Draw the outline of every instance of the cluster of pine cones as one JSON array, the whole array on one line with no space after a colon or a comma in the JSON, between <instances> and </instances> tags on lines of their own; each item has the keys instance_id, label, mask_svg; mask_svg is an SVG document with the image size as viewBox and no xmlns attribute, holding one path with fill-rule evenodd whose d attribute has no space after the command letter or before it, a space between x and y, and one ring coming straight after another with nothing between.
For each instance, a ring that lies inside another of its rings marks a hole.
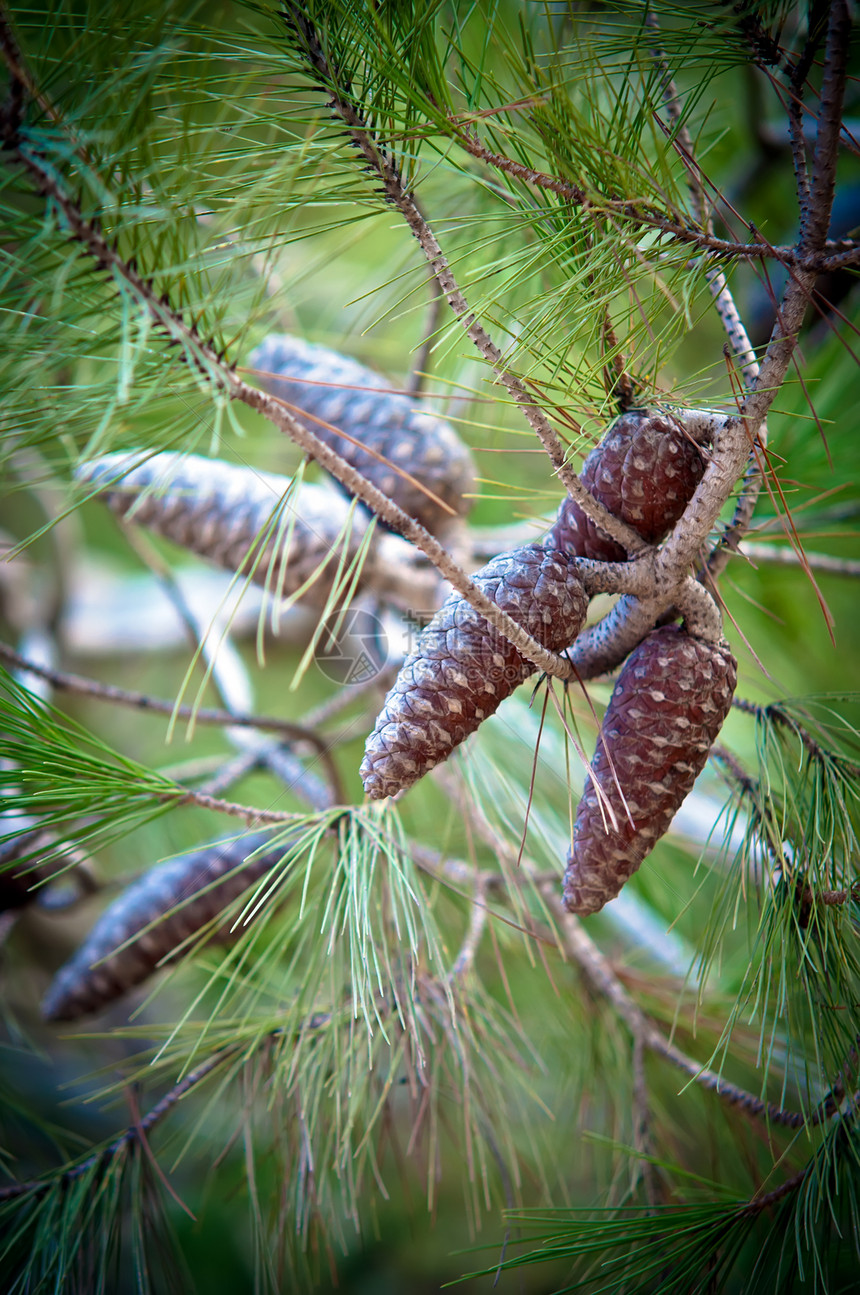
<instances>
[{"instance_id":1,"label":"cluster of pine cones","mask_svg":"<svg viewBox=\"0 0 860 1295\"><path fill-rule=\"evenodd\" d=\"M564 881L564 904L572 913L594 913L616 894L663 834L701 769L732 703L737 667L725 643L702 642L675 624L650 633L628 657L615 686L577 815ZM188 456L117 454L86 464L77 475L120 512L227 568L264 581L279 564L279 589L301 590L312 572L321 571L350 506L325 487L305 485L287 526L272 524L273 501L288 498L289 480ZM391 389L379 375L342 356L292 337L273 336L250 357L264 387L411 515L443 539L452 517L465 515L473 474L470 456L450 424ZM536 668L458 594L452 594L427 626L397 676L367 742L361 773L367 795L379 799L402 792L448 756ZM285 848L268 849L266 834L214 845L154 869L120 896L55 980L43 1007L49 1019L69 1019L99 1008L142 980L212 920L251 883L284 858ZM652 411L629 411L619 418L585 462L580 479L596 499L653 545L680 519L705 469L705 456L678 421ZM478 588L548 650L564 652L584 625L588 604L577 560L624 561L627 554L566 497L543 540L497 557L472 576ZM359 509L349 535L350 554L356 553L369 521ZM373 571L373 546L364 572Z\"/></svg>"}]
</instances>

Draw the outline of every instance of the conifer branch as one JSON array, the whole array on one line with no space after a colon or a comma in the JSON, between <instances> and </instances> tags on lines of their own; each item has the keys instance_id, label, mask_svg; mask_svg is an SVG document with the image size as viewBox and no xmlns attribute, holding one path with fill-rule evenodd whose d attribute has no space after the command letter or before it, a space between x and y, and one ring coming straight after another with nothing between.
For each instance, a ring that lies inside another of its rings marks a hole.
<instances>
[{"instance_id":1,"label":"conifer branch","mask_svg":"<svg viewBox=\"0 0 860 1295\"><path fill-rule=\"evenodd\" d=\"M816 276L808 269L795 268L789 279L778 310L773 332L756 378L740 406L737 417L731 419L717 435L711 460L687 510L656 558L658 582L663 574L670 579L696 558L753 449L769 409L788 372ZM832 206L845 80L850 18L844 0L838 0L831 6L817 139L814 152L809 207L801 226L798 248L801 258L821 251L826 240Z\"/></svg>"},{"instance_id":2,"label":"conifer branch","mask_svg":"<svg viewBox=\"0 0 860 1295\"><path fill-rule=\"evenodd\" d=\"M46 1178L0 1187L0 1202L29 1194L40 1195L48 1191L58 1182L66 1187L98 1166L105 1168L120 1154L141 1144L147 1136L172 1110L183 1097L239 1051L237 1046L221 1049L183 1077L137 1122L130 1125L106 1147L81 1161Z\"/></svg>"},{"instance_id":3,"label":"conifer branch","mask_svg":"<svg viewBox=\"0 0 860 1295\"><path fill-rule=\"evenodd\" d=\"M66 194L49 168L17 143L14 148L20 160L34 178L41 193L56 203L65 217L71 237L82 244L99 267L122 279L151 314L154 322L166 332L171 341L181 346L186 359L216 388L264 415L319 463L388 526L419 548L464 599L541 671L563 679L569 677L569 662L543 647L477 588L440 542L341 457L292 416L287 403L244 383L211 344L201 339L195 326L187 324L179 313L173 310L167 297L158 298L153 289L105 238L95 221L85 219L74 202ZM622 525L613 519L616 529ZM637 536L637 548L643 545Z\"/></svg>"},{"instance_id":4,"label":"conifer branch","mask_svg":"<svg viewBox=\"0 0 860 1295\"><path fill-rule=\"evenodd\" d=\"M396 165L379 144L347 92L340 90L337 69L330 66L313 26L296 5L287 2L285 9L292 27L299 38L304 56L316 80L322 83L330 95L330 106L343 120L355 145L369 166L381 179L385 198L399 210L425 256L453 313L479 352L491 365L498 379L521 410L543 446L557 475L569 494L604 532L633 555L648 548L637 532L612 515L583 486L567 462L563 447L553 427L525 385L505 364L504 356L475 315L455 278L448 261L412 194L406 187Z\"/></svg>"},{"instance_id":5,"label":"conifer branch","mask_svg":"<svg viewBox=\"0 0 860 1295\"><path fill-rule=\"evenodd\" d=\"M795 247L771 245L751 224L751 232L759 236L751 243L722 239L693 225L683 223L677 216L668 217L657 210L638 203L602 195L590 195L580 186L526 166L522 163L486 148L475 134L453 117L449 117L456 142L470 155L499 171L535 188L554 193L577 207L593 219L598 220L608 215L632 223L635 228L650 228L674 238L680 243L693 246L699 254L722 261L749 261L773 259L788 267L821 273L830 262L823 249L802 255ZM845 257L854 257L858 252L851 250L844 252Z\"/></svg>"},{"instance_id":6,"label":"conifer branch","mask_svg":"<svg viewBox=\"0 0 860 1295\"><path fill-rule=\"evenodd\" d=\"M537 884L559 927L564 951L576 962L592 989L609 1002L630 1032L632 1038L686 1074L690 1080L712 1092L728 1105L769 1123L795 1129L818 1124L830 1116L834 1110L832 1093L813 1111L808 1113L783 1109L726 1080L723 1076L689 1057L668 1039L661 1029L649 1019L628 992L614 971L609 960L585 929L582 920L564 909L556 876L546 880L539 877L531 862L524 858L522 867ZM470 820L475 830L491 849L507 858L516 867L520 862L515 851L499 838L477 806L471 806ZM443 781L465 808L463 795L447 774Z\"/></svg>"},{"instance_id":7,"label":"conifer branch","mask_svg":"<svg viewBox=\"0 0 860 1295\"><path fill-rule=\"evenodd\" d=\"M633 557L644 549L640 536L636 536L634 545L607 523L602 506L595 512L590 494L583 500L578 479L568 480L562 471L563 457L556 435L519 380L504 367L501 353L472 313L435 238L410 192L406 190L396 165L379 146L349 96L340 90L336 69L331 68L312 24L291 4L288 8L291 25L299 38L304 55L315 77L328 89L332 109L344 120L354 143L372 169L379 175L386 196L401 212L437 276L452 310L482 354L493 364L496 373L523 410L571 496L606 533L623 545ZM688 554L683 564L676 562L670 576L667 566L650 568L652 598L645 604L623 600L613 620L598 628L599 650L592 655L602 663L608 646L612 655L612 665L593 666L589 662L579 676L601 673L619 663L663 610L671 606L683 578L682 569L691 560ZM722 485L723 493L716 512L728 496L737 477L737 470L730 484ZM556 668L545 672L564 679L564 672ZM535 654L525 652L529 660L538 665ZM588 638L582 645L583 655L589 651ZM505 636L519 648L519 644L505 631ZM470 599L472 605L486 614Z\"/></svg>"},{"instance_id":8,"label":"conifer branch","mask_svg":"<svg viewBox=\"0 0 860 1295\"><path fill-rule=\"evenodd\" d=\"M835 763L852 776L860 777L860 764L850 760L841 753L832 753L825 750L808 729L789 712L782 703L776 702L764 705L736 697L733 702L733 707L764 722L772 722L791 731L802 743L805 750L810 757L821 764Z\"/></svg>"},{"instance_id":9,"label":"conifer branch","mask_svg":"<svg viewBox=\"0 0 860 1295\"><path fill-rule=\"evenodd\" d=\"M762 485L762 460L767 444L767 425L763 420L752 445L741 491L732 519L724 528L699 575L699 580L712 586L727 564L729 555L746 533L752 521ZM706 198L704 182L695 159L693 141L682 114L679 94L662 49L658 45L653 54L661 81L665 106L673 129L675 146L686 166L689 190L695 216L701 228L708 237L713 235L712 215ZM722 268L710 266L706 271L707 283L734 355L739 360L747 388L758 378L759 364ZM659 24L653 8L649 8L645 21L659 39Z\"/></svg>"},{"instance_id":10,"label":"conifer branch","mask_svg":"<svg viewBox=\"0 0 860 1295\"><path fill-rule=\"evenodd\" d=\"M208 725L231 726L276 732L293 741L307 743L317 752L322 760L329 758L330 741L321 737L309 726L277 717L243 714L220 708L199 708L153 697L148 694L105 683L72 673L57 670L26 659L9 645L0 642L0 659L17 670L43 679L56 689L177 719Z\"/></svg>"},{"instance_id":11,"label":"conifer branch","mask_svg":"<svg viewBox=\"0 0 860 1295\"><path fill-rule=\"evenodd\" d=\"M176 784L176 791L156 792L154 797L157 801L174 805L191 804L233 817L241 818L249 828L267 824L286 824L294 822L296 815L288 812L265 810L226 800Z\"/></svg>"},{"instance_id":12,"label":"conifer branch","mask_svg":"<svg viewBox=\"0 0 860 1295\"><path fill-rule=\"evenodd\" d=\"M566 912L554 891L547 891L547 899L554 907L563 933L565 949L576 961L592 988L611 1003L619 1018L625 1022L634 1038L641 1038L646 1047L688 1075L689 1079L717 1096L728 1105L768 1123L796 1129L820 1123L832 1113L826 1106L809 1113L783 1109L726 1080L723 1076L692 1059L668 1040L661 1030L649 1020L628 993L598 946L586 932L580 919Z\"/></svg>"}]
</instances>

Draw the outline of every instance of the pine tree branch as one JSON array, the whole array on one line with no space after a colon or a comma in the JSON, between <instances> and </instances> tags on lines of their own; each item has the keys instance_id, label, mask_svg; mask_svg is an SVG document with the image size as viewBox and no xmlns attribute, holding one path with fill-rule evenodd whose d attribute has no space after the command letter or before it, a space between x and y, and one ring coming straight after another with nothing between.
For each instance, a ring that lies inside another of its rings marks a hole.
<instances>
[{"instance_id":1,"label":"pine tree branch","mask_svg":"<svg viewBox=\"0 0 860 1295\"><path fill-rule=\"evenodd\" d=\"M56 203L65 216L71 236L85 247L97 264L126 283L172 340L181 345L186 357L213 385L268 417L386 523L422 550L457 591L541 671L564 680L572 675L570 663L545 649L478 589L435 538L287 412L283 402L244 383L206 341L171 308L167 297L157 298L153 290L106 240L96 222L86 219L64 191L53 172L19 141L14 147L18 158L34 177L41 192ZM404 189L396 168L379 152L351 105L338 99L337 108L353 132L355 141L378 171L394 202L395 198L420 241L426 235L438 248L411 197ZM659 568L650 564L649 575L658 575L657 586L662 601L661 610L670 605L683 573L677 568L668 579L665 563ZM443 276L439 281L459 315L472 328L467 303L459 298L456 282ZM325 76L330 85L333 78L311 28L310 58L322 61ZM630 562L627 588L641 588L642 570ZM533 410L528 394L514 378L510 393ZM547 423L550 439L563 460L560 444ZM625 540L608 525L604 529L624 544ZM437 272L441 266L429 257ZM636 535L636 548L644 548ZM645 546L649 558L654 553Z\"/></svg>"},{"instance_id":2,"label":"pine tree branch","mask_svg":"<svg viewBox=\"0 0 860 1295\"><path fill-rule=\"evenodd\" d=\"M330 757L330 742L305 725L271 716L254 716L217 708L198 708L153 697L147 694L104 683L75 674L56 670L26 659L7 644L0 642L0 659L16 669L46 680L55 689L92 697L96 699L178 719L187 719L191 722L210 725L231 726L276 732L293 741L305 742L313 748L323 760Z\"/></svg>"},{"instance_id":3,"label":"pine tree branch","mask_svg":"<svg viewBox=\"0 0 860 1295\"><path fill-rule=\"evenodd\" d=\"M238 1046L220 1050L182 1078L156 1103L142 1119L128 1127L106 1147L74 1165L55 1173L48 1178L12 1184L0 1188L0 1202L29 1194L42 1195L59 1182L65 1186L81 1178L97 1166L107 1167L112 1160L125 1151L141 1144L149 1133L160 1123L184 1096L239 1050Z\"/></svg>"},{"instance_id":4,"label":"pine tree branch","mask_svg":"<svg viewBox=\"0 0 860 1295\"><path fill-rule=\"evenodd\" d=\"M562 679L570 677L569 662L544 648L480 591L444 548L421 524L415 521L340 456L291 415L288 404L245 383L206 340L171 307L168 297L157 298L154 290L105 238L96 220L87 220L63 189L52 169L18 137L8 145L32 177L42 195L55 203L65 217L70 237L83 245L98 266L124 282L170 340L181 347L186 359L215 387L264 415L319 463L388 526L423 551L440 573L479 613L541 671ZM594 507L607 521L608 532L627 548L643 549L641 538L592 500ZM560 475L571 477L581 495L591 498L563 462L563 452L548 423L546 428L558 447ZM367 134L361 133L366 147L377 156ZM0 46L6 34L0 27ZM522 400L530 400L522 388ZM628 532L634 541L625 543Z\"/></svg>"},{"instance_id":5,"label":"pine tree branch","mask_svg":"<svg viewBox=\"0 0 860 1295\"><path fill-rule=\"evenodd\" d=\"M826 29L823 12L814 13L814 6L809 6L810 27L803 50L790 70L787 111L790 144L795 176L796 190L802 219L811 201L810 182L806 156L806 142L803 124L803 97L805 84L814 62Z\"/></svg>"},{"instance_id":6,"label":"pine tree branch","mask_svg":"<svg viewBox=\"0 0 860 1295\"><path fill-rule=\"evenodd\" d=\"M751 6L741 3L734 3L732 7L738 19L738 25L746 40L756 66L768 73L772 66L789 73L794 65L790 55L769 32L764 25L757 6Z\"/></svg>"},{"instance_id":7,"label":"pine tree branch","mask_svg":"<svg viewBox=\"0 0 860 1295\"><path fill-rule=\"evenodd\" d=\"M330 96L330 106L344 121L352 140L370 168L380 177L386 199L399 210L422 250L454 315L479 352L488 362L540 440L558 476L570 495L602 530L632 554L643 551L647 546L637 532L612 515L585 489L567 462L563 447L553 427L525 385L505 364L503 355L472 311L454 276L449 263L411 193L407 189L394 162L378 144L367 124L348 96L339 89L337 69L331 68L313 26L298 7L287 2L285 12L302 45L302 52L316 80L324 85Z\"/></svg>"},{"instance_id":8,"label":"pine tree branch","mask_svg":"<svg viewBox=\"0 0 860 1295\"><path fill-rule=\"evenodd\" d=\"M606 674L617 668L651 629L664 613L683 615L691 633L707 642L717 643L722 638L722 618L714 599L705 587L692 577L684 577L679 583L659 596L647 594L641 597L624 595L600 621L580 632L567 653L577 679L584 681ZM649 568L642 571L642 585L654 587Z\"/></svg>"},{"instance_id":9,"label":"pine tree branch","mask_svg":"<svg viewBox=\"0 0 860 1295\"><path fill-rule=\"evenodd\" d=\"M675 580L679 571L695 561L745 465L763 423L793 359L799 333L814 284L815 272L798 268L791 273L780 304L771 337L756 380L742 402L737 417L730 419L718 434L710 461L684 516L657 555L655 573L659 589L663 578ZM826 240L832 207L851 20L844 0L836 0L831 7L817 140L813 157L809 211L802 222L798 246L801 257L819 252Z\"/></svg>"},{"instance_id":10,"label":"pine tree branch","mask_svg":"<svg viewBox=\"0 0 860 1295\"><path fill-rule=\"evenodd\" d=\"M811 1113L783 1109L754 1095L689 1057L667 1039L662 1030L649 1019L630 995L613 969L609 960L585 930L582 921L565 909L559 891L558 878L539 879L540 890L558 925L564 950L577 964L594 991L609 1002L634 1039L687 1074L690 1080L712 1092L728 1105L773 1124L795 1129L819 1124L833 1112L830 1095ZM478 808L472 805L469 817L473 829L493 851L505 857L516 867L520 862L516 851L499 838ZM528 859L521 859L522 867L533 881L538 881L538 874ZM449 776L445 777L447 789L462 803L461 791Z\"/></svg>"},{"instance_id":11,"label":"pine tree branch","mask_svg":"<svg viewBox=\"0 0 860 1295\"><path fill-rule=\"evenodd\" d=\"M770 859L774 869L769 879L773 886L779 878L787 877L793 885L793 901L797 906L798 924L803 928L809 925L811 906L838 907L848 903L860 903L860 879L847 888L829 889L805 884L803 871L791 861L783 847L782 832L770 799L770 792L766 785L749 775L734 755L721 745L712 748L711 757L721 765L730 783L736 787L741 799L748 803L750 813L749 826L756 834L763 850ZM777 707L761 707L735 697L733 707L744 713L767 717L790 728L800 739L808 755L822 765L834 763L834 757L824 751L811 735L793 719L781 713ZM860 767L838 758L840 770L860 779Z\"/></svg>"},{"instance_id":12,"label":"pine tree branch","mask_svg":"<svg viewBox=\"0 0 860 1295\"><path fill-rule=\"evenodd\" d=\"M752 521L763 481L762 459L767 448L767 425L763 420L751 449L740 495L731 520L723 529L697 579L713 587L728 562L730 553L747 532ZM653 54L661 81L665 106L673 129L675 146L685 164L693 209L698 223L707 236L713 235L712 215L706 199L703 179L695 159L693 140L683 118L677 87L672 77L662 48L658 45ZM758 378L759 364L722 268L708 267L706 271L706 279L718 314L735 357L739 360L747 388ZM645 21L659 38L659 25L653 8L649 8Z\"/></svg>"},{"instance_id":13,"label":"pine tree branch","mask_svg":"<svg viewBox=\"0 0 860 1295\"><path fill-rule=\"evenodd\" d=\"M758 1214L768 1209L796 1191L803 1185L813 1168L814 1160L809 1163L778 1187L769 1192L755 1196L744 1206L744 1213L751 1214Z\"/></svg>"},{"instance_id":14,"label":"pine tree branch","mask_svg":"<svg viewBox=\"0 0 860 1295\"><path fill-rule=\"evenodd\" d=\"M18 156L36 180L41 193L56 203L66 218L71 237L80 242L99 266L124 281L172 341L181 346L186 359L215 387L264 415L319 463L387 525L424 552L434 566L462 597L542 672L564 679L570 677L569 663L537 642L473 583L440 542L341 457L292 416L287 403L244 383L210 344L201 339L193 325L188 325L170 306L167 297L157 298L150 283L145 282L105 239L95 222L85 219L51 173L41 162L18 147Z\"/></svg>"},{"instance_id":15,"label":"pine tree branch","mask_svg":"<svg viewBox=\"0 0 860 1295\"><path fill-rule=\"evenodd\" d=\"M851 17L846 0L833 0L830 6L822 83L819 101L818 128L813 152L808 204L801 208L799 248L805 252L816 252L824 245L829 229L835 184L851 29Z\"/></svg>"},{"instance_id":16,"label":"pine tree branch","mask_svg":"<svg viewBox=\"0 0 860 1295\"><path fill-rule=\"evenodd\" d=\"M860 248L854 247L847 250L822 258L820 273L831 273L844 268L852 268L860 266Z\"/></svg>"},{"instance_id":17,"label":"pine tree branch","mask_svg":"<svg viewBox=\"0 0 860 1295\"><path fill-rule=\"evenodd\" d=\"M609 961L584 929L582 922L572 914L566 913L555 891L547 891L547 899L554 907L563 935L565 949L576 961L592 988L610 1002L620 1019L624 1021L634 1038L641 1037L646 1047L688 1075L691 1081L712 1092L728 1105L769 1123L796 1129L820 1123L830 1113L822 1108L806 1114L781 1108L756 1096L689 1057L667 1039L663 1032L649 1020L630 996L612 969Z\"/></svg>"},{"instance_id":18,"label":"pine tree branch","mask_svg":"<svg viewBox=\"0 0 860 1295\"><path fill-rule=\"evenodd\" d=\"M249 828L270 824L285 824L295 822L296 815L288 812L264 810L212 796L177 784L176 792L155 793L154 799L160 802L175 805L189 804L242 819Z\"/></svg>"},{"instance_id":19,"label":"pine tree branch","mask_svg":"<svg viewBox=\"0 0 860 1295\"><path fill-rule=\"evenodd\" d=\"M841 768L853 776L860 777L860 764L849 760L840 753L834 755L826 751L807 729L778 702L763 705L735 697L733 701L733 708L762 720L780 725L788 729L799 738L809 756L821 764L837 762Z\"/></svg>"},{"instance_id":20,"label":"pine tree branch","mask_svg":"<svg viewBox=\"0 0 860 1295\"><path fill-rule=\"evenodd\" d=\"M595 220L609 215L632 222L636 228L651 228L692 246L705 257L733 260L754 260L773 259L788 267L821 273L828 260L823 249L802 255L796 248L771 244L750 224L750 230L759 237L752 243L721 239L696 227L666 216L661 212L627 200L609 197L588 195L581 187L532 168L488 148L454 117L448 117L456 141L470 155L499 171L535 188L554 193L570 202Z\"/></svg>"}]
</instances>

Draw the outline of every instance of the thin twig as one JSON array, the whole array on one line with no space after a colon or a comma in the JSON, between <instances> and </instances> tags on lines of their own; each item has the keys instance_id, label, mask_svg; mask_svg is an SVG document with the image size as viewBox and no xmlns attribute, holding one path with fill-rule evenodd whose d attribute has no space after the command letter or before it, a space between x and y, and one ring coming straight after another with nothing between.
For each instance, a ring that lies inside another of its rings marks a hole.
<instances>
[{"instance_id":1,"label":"thin twig","mask_svg":"<svg viewBox=\"0 0 860 1295\"><path fill-rule=\"evenodd\" d=\"M645 205L606 196L591 196L577 185L528 167L517 161L489 149L456 120L449 118L457 143L474 157L530 186L554 193L595 217L611 216L631 221L637 226L651 228L671 236L683 243L695 246L702 255L734 260L774 259L789 267L819 272L825 260L822 249L802 255L795 248L771 244L753 229L761 241L747 243L722 239L702 232L699 228L681 222Z\"/></svg>"},{"instance_id":2,"label":"thin twig","mask_svg":"<svg viewBox=\"0 0 860 1295\"><path fill-rule=\"evenodd\" d=\"M789 729L798 737L810 757L820 763L838 764L841 768L854 775L860 776L860 765L838 752L834 754L826 751L807 729L778 702L762 705L737 697L733 699L733 708L760 719L777 724Z\"/></svg>"},{"instance_id":3,"label":"thin twig","mask_svg":"<svg viewBox=\"0 0 860 1295\"><path fill-rule=\"evenodd\" d=\"M153 799L158 802L176 805L190 804L241 819L250 827L267 824L291 823L295 821L296 815L288 812L264 810L211 796L204 792L186 788L177 783L175 790L153 793Z\"/></svg>"},{"instance_id":4,"label":"thin twig","mask_svg":"<svg viewBox=\"0 0 860 1295\"><path fill-rule=\"evenodd\" d=\"M476 879L473 897L471 901L468 927L462 943L450 970L449 977L451 981L462 979L473 965L479 944L485 929L488 914L486 904L486 886L480 874Z\"/></svg>"},{"instance_id":5,"label":"thin twig","mask_svg":"<svg viewBox=\"0 0 860 1295\"><path fill-rule=\"evenodd\" d=\"M807 566L836 575L854 578L860 577L860 560L847 558L805 550L802 556L793 548L743 540L735 551L729 552L729 557L743 557L755 563L764 563L793 566L800 565Z\"/></svg>"},{"instance_id":6,"label":"thin twig","mask_svg":"<svg viewBox=\"0 0 860 1295\"><path fill-rule=\"evenodd\" d=\"M75 693L153 713L191 721L195 723L225 726L233 725L246 728L277 732L292 740L305 742L318 752L321 759L330 758L329 743L306 726L272 716L254 716L217 708L198 708L152 697L151 695L105 683L72 673L55 670L26 659L7 644L0 642L0 659L19 670L44 679L56 689Z\"/></svg>"},{"instance_id":7,"label":"thin twig","mask_svg":"<svg viewBox=\"0 0 860 1295\"><path fill-rule=\"evenodd\" d=\"M120 1153L142 1142L146 1136L173 1108L187 1093L239 1050L237 1045L220 1050L177 1082L149 1111L142 1119L126 1128L117 1138L106 1147L67 1169L46 1179L13 1184L0 1188L0 1201L12 1199L28 1193L43 1194L57 1184L66 1185L79 1179L97 1166L106 1165Z\"/></svg>"},{"instance_id":8,"label":"thin twig","mask_svg":"<svg viewBox=\"0 0 860 1295\"><path fill-rule=\"evenodd\" d=\"M661 1030L650 1021L625 988L597 944L587 933L581 920L564 909L557 878L548 881L540 880L540 891L557 921L564 949L579 966L592 988L610 1002L619 1017L627 1026L634 1040L639 1038L645 1046L685 1072L691 1080L713 1092L728 1104L769 1122L791 1128L799 1128L819 1123L831 1112L825 1103L809 1114L784 1109L765 1101L690 1058L668 1040ZM481 813L469 814L472 827L493 850L514 861L517 853L497 836ZM534 880L533 865L525 857L522 861L523 870Z\"/></svg>"},{"instance_id":9,"label":"thin twig","mask_svg":"<svg viewBox=\"0 0 860 1295\"><path fill-rule=\"evenodd\" d=\"M410 374L406 386L406 393L415 396L420 395L423 389L432 351L433 343L440 326L442 314L445 304L444 296L437 282L435 274L431 266L429 276L429 282L431 297L421 341L415 353Z\"/></svg>"},{"instance_id":10,"label":"thin twig","mask_svg":"<svg viewBox=\"0 0 860 1295\"><path fill-rule=\"evenodd\" d=\"M812 1161L777 1188L769 1192L756 1196L745 1205L743 1212L749 1214L757 1214L762 1212L794 1192L801 1187L810 1173L813 1161Z\"/></svg>"},{"instance_id":11,"label":"thin twig","mask_svg":"<svg viewBox=\"0 0 860 1295\"><path fill-rule=\"evenodd\" d=\"M721 1075L689 1057L667 1039L661 1030L649 1020L628 993L612 969L608 960L591 937L587 934L581 920L564 911L560 898L554 893L548 896L560 923L565 948L581 968L592 988L609 1001L635 1037L640 1036L647 1047L687 1074L692 1081L712 1092L729 1105L770 1123L794 1129L820 1123L826 1116L817 1111L806 1114L781 1108L724 1079Z\"/></svg>"}]
</instances>

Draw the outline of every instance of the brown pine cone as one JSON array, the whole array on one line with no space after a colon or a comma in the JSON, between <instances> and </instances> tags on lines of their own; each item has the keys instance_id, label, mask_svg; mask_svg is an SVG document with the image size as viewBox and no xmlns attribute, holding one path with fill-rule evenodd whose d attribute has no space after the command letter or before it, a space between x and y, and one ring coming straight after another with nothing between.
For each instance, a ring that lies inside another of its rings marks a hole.
<instances>
[{"instance_id":1,"label":"brown pine cone","mask_svg":"<svg viewBox=\"0 0 860 1295\"><path fill-rule=\"evenodd\" d=\"M579 480L614 516L631 526L650 544L658 543L681 517L707 466L701 450L681 429L657 413L632 410L618 419L598 446L585 459ZM626 551L602 532L569 496L559 506L557 521L542 542L581 557L605 561L624 561Z\"/></svg>"},{"instance_id":2,"label":"brown pine cone","mask_svg":"<svg viewBox=\"0 0 860 1295\"><path fill-rule=\"evenodd\" d=\"M618 893L664 833L702 768L729 710L736 685L736 663L727 646L701 642L674 625L651 632L629 656L616 683L604 720L589 778L577 810L573 839L564 879L564 907L579 915L597 912ZM603 815L594 784L604 792ZM616 814L616 825L611 824L605 800Z\"/></svg>"},{"instance_id":3,"label":"brown pine cone","mask_svg":"<svg viewBox=\"0 0 860 1295\"><path fill-rule=\"evenodd\" d=\"M187 939L199 931L284 857L288 847L284 843L270 851L261 850L272 834L258 833L217 843L159 865L129 886L100 917L84 943L57 973L42 1004L44 1019L65 1022L101 1009L143 982ZM239 935L225 930L217 937L222 944ZM262 852L243 867L245 858L259 848Z\"/></svg>"},{"instance_id":4,"label":"brown pine cone","mask_svg":"<svg viewBox=\"0 0 860 1295\"><path fill-rule=\"evenodd\" d=\"M55 906L68 880L74 882L80 878L77 868L86 866L86 857L79 849L67 843L61 843L54 832L40 825L36 818L15 812L14 816L9 814L0 815L0 829L14 824L15 834L0 839L0 913L25 907L32 903ZM56 879L57 885L50 884Z\"/></svg>"},{"instance_id":5,"label":"brown pine cone","mask_svg":"<svg viewBox=\"0 0 860 1295\"><path fill-rule=\"evenodd\" d=\"M146 527L223 568L239 575L251 570L253 582L292 594L327 563L302 600L320 607L325 603L340 562L342 548L332 551L349 516L349 503L342 495L325 486L305 482L281 504L291 483L290 478L199 456L165 452L154 455L136 452L109 454L80 466L75 479L90 485L104 484L101 496L114 512ZM360 508L353 515L345 562L354 559L368 526L367 514ZM367 563L363 575L366 579L371 563ZM265 544L259 539L265 530Z\"/></svg>"},{"instance_id":6,"label":"brown pine cone","mask_svg":"<svg viewBox=\"0 0 860 1295\"><path fill-rule=\"evenodd\" d=\"M367 742L361 773L366 794L377 800L407 788L444 759L536 669L457 593L451 595L424 631L400 671ZM560 652L574 640L585 618L587 602L573 559L534 544L494 558L471 577L481 590L546 648Z\"/></svg>"},{"instance_id":7,"label":"brown pine cone","mask_svg":"<svg viewBox=\"0 0 860 1295\"><path fill-rule=\"evenodd\" d=\"M259 381L265 390L294 406L294 416L408 513L434 533L446 530L453 516L390 465L409 473L458 514L465 517L473 501L465 496L474 489L474 468L470 453L451 425L408 396L396 393L385 378L348 357L289 335L271 335L252 353L249 364L261 371ZM302 411L360 441L358 446L312 418L302 417ZM362 445L384 457L388 463L373 457Z\"/></svg>"},{"instance_id":8,"label":"brown pine cone","mask_svg":"<svg viewBox=\"0 0 860 1295\"><path fill-rule=\"evenodd\" d=\"M34 860L42 852L46 852L56 846L56 839L47 829L29 826L34 821L20 815L22 827L18 835L8 837L0 841L0 913L27 906L38 898L46 881L53 873Z\"/></svg>"}]
</instances>

